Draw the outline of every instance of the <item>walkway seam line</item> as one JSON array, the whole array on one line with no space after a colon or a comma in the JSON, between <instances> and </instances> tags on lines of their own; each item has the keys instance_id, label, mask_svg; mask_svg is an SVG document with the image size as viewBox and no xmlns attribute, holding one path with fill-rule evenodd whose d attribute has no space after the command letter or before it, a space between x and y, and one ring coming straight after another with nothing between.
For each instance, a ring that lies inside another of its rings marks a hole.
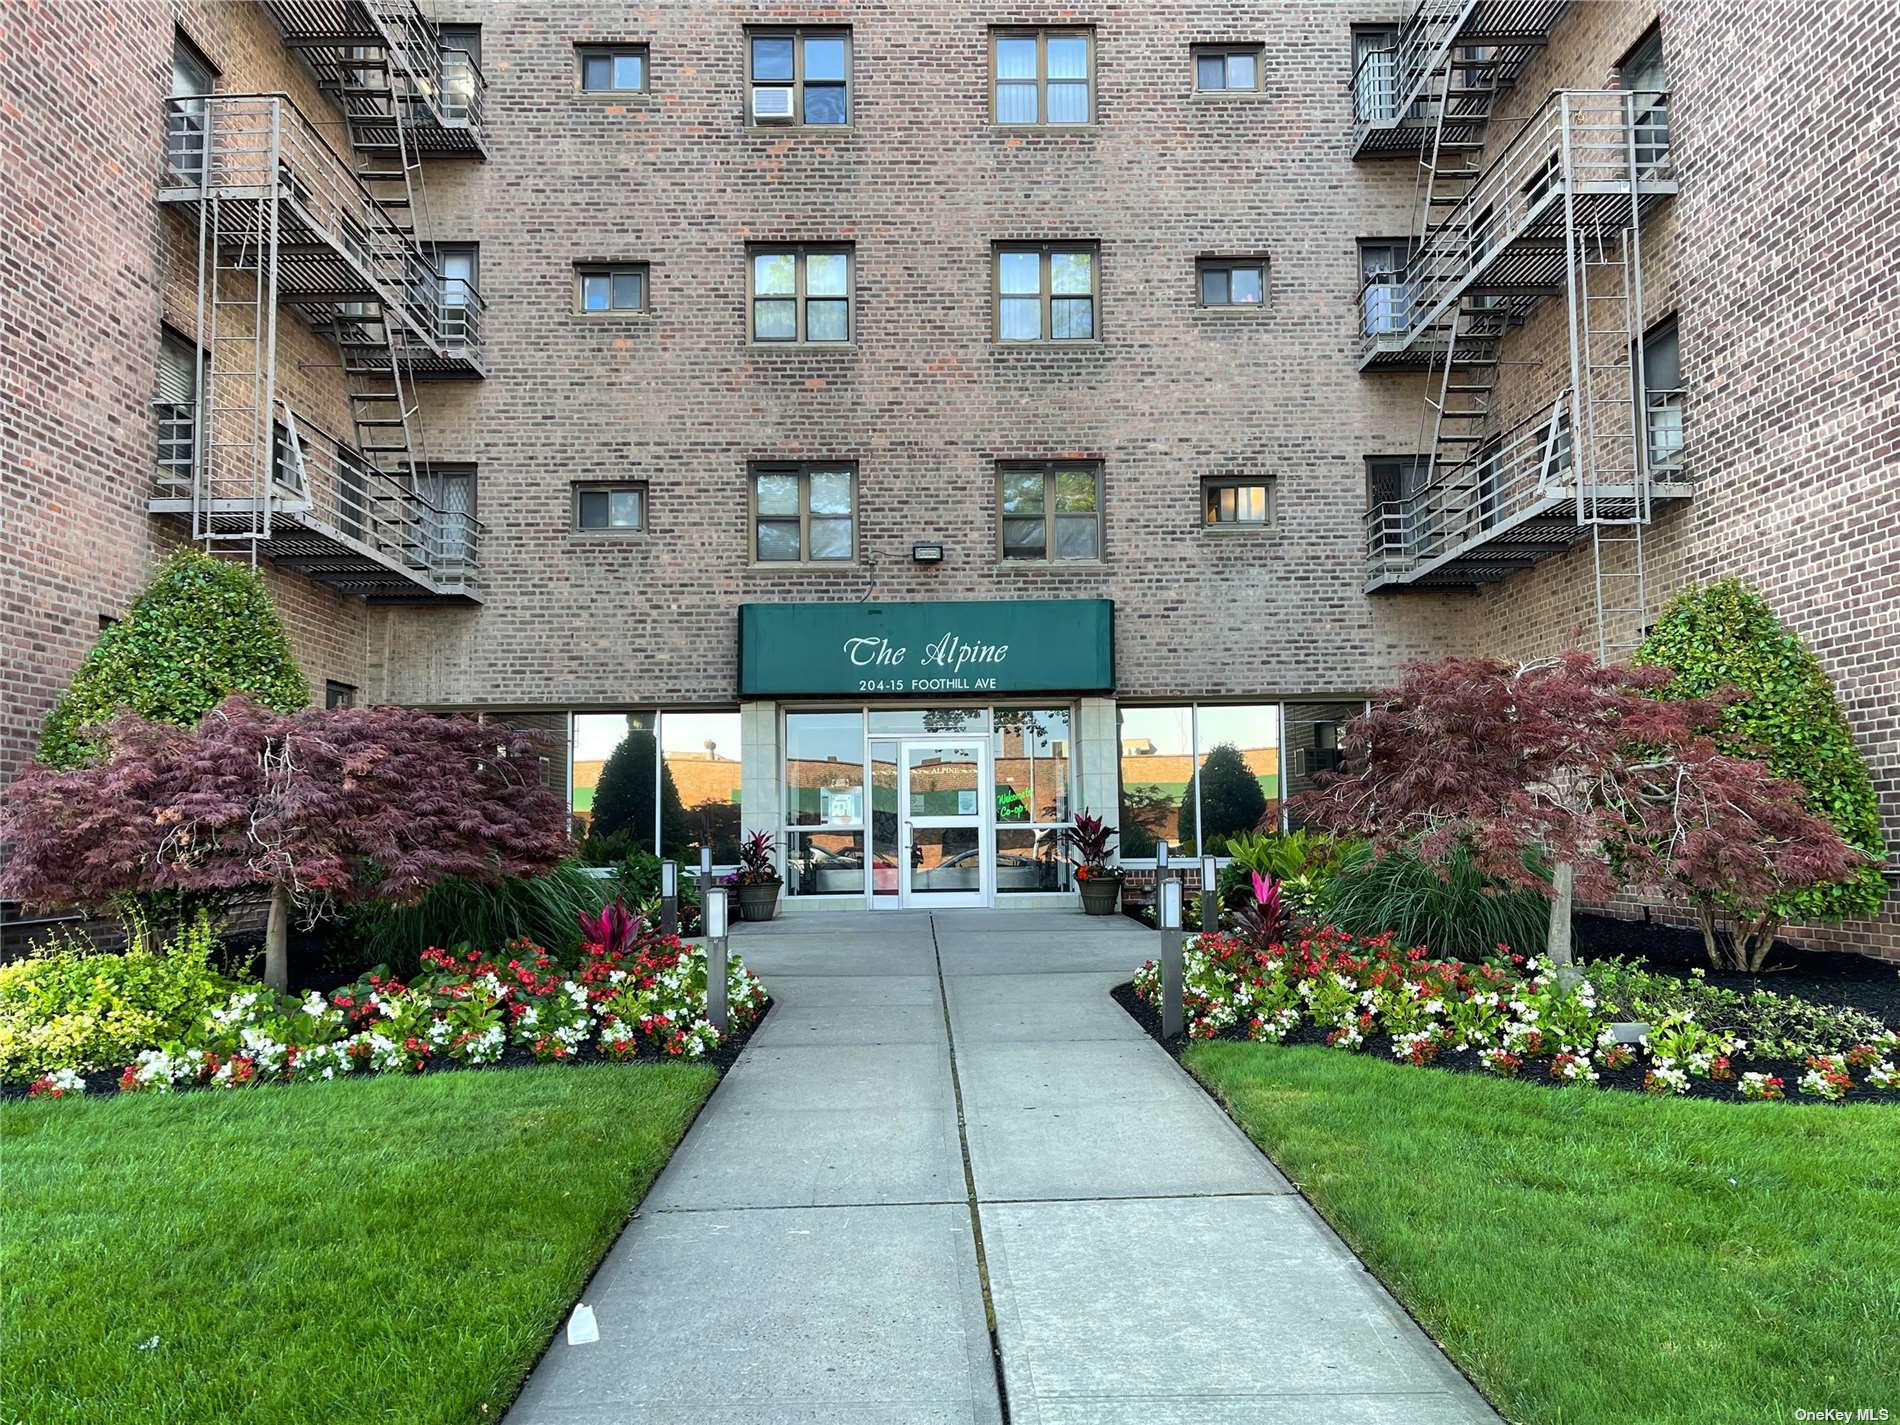
<instances>
[{"instance_id":1,"label":"walkway seam line","mask_svg":"<svg viewBox=\"0 0 1900 1425\"><path fill-rule=\"evenodd\" d=\"M969 1215L985 1321L990 1343L994 1379L1002 1425L1010 1425L1011 1415L997 1323L966 1125L964 1104L957 1064L957 1051L934 915L928 916L943 1015Z\"/></svg>"}]
</instances>

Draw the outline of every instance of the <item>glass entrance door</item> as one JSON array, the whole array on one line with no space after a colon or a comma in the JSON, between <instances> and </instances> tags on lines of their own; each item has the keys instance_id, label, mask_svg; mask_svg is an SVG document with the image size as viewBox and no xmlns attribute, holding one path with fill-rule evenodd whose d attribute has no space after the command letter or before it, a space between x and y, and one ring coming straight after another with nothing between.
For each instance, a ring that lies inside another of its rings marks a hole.
<instances>
[{"instance_id":1,"label":"glass entrance door","mask_svg":"<svg viewBox=\"0 0 1900 1425\"><path fill-rule=\"evenodd\" d=\"M898 817L900 898L904 906L952 908L989 905L992 898L991 822L986 802L988 740L976 738L926 738L899 743Z\"/></svg>"}]
</instances>

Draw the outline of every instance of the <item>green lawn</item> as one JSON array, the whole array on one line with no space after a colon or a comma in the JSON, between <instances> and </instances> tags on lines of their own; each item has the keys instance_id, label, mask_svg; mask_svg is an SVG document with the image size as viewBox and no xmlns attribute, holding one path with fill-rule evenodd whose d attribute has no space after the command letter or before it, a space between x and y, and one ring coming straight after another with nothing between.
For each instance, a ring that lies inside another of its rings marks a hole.
<instances>
[{"instance_id":1,"label":"green lawn","mask_svg":"<svg viewBox=\"0 0 1900 1425\"><path fill-rule=\"evenodd\" d=\"M1660 1101L1622 1092L1566 1090L1418 1069L1325 1049L1214 1043L1191 1047L1185 1061L1510 1420L1538 1425L1709 1425L1793 1421L1795 1409L1884 1409L1900 1421L1900 1112L1893 1108Z\"/></svg>"},{"instance_id":2,"label":"green lawn","mask_svg":"<svg viewBox=\"0 0 1900 1425\"><path fill-rule=\"evenodd\" d=\"M421 1425L495 1421L717 1080L708 1067L642 1065L540 1068L149 1097L0 1105L0 1421L56 1425L164 1422Z\"/></svg>"}]
</instances>

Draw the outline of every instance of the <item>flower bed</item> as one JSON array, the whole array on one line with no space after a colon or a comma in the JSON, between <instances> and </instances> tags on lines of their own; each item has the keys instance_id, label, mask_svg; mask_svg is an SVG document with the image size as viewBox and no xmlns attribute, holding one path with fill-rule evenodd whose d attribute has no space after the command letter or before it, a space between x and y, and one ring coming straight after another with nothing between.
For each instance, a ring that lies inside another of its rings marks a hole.
<instances>
[{"instance_id":1,"label":"flower bed","mask_svg":"<svg viewBox=\"0 0 1900 1425\"><path fill-rule=\"evenodd\" d=\"M565 967L534 943L519 939L494 959L474 950L424 952L425 972L407 981L373 973L327 994L312 990L300 999L253 987L232 994L180 1036L143 1046L117 1071L99 1071L82 1062L42 1070L24 1087L29 1096L57 1098L89 1092L164 1092L196 1086L234 1088L263 1083L323 1081L358 1073L410 1074L436 1069L643 1059L729 1062L769 1003L763 986L735 954L728 959L729 1030L723 1037L706 1018L706 964L703 952L671 936L640 937L632 931L585 945L579 966Z\"/></svg>"},{"instance_id":2,"label":"flower bed","mask_svg":"<svg viewBox=\"0 0 1900 1425\"><path fill-rule=\"evenodd\" d=\"M1586 979L1568 994L1559 990L1548 965L1501 950L1496 962L1481 964L1431 958L1425 949L1399 947L1390 935L1361 940L1325 926L1273 940L1227 933L1191 937L1184 952L1185 1039L1312 1043L1388 1056L1407 1063L1533 1079L1558 1086L1602 1086L1674 1096L1900 1102L1900 1032L1848 1011L1833 1011L1837 1025L1801 1012L1819 1009L1761 991L1735 1012L1717 990L1712 1016L1691 1002L1657 1013L1634 1043L1620 1043L1612 1024L1631 1021L1642 992L1655 994L1654 978L1625 967L1604 977L1611 994ZM1160 980L1158 963L1149 960L1120 998L1158 1037ZM1759 1054L1739 1027L1756 1022L1784 1026Z\"/></svg>"}]
</instances>

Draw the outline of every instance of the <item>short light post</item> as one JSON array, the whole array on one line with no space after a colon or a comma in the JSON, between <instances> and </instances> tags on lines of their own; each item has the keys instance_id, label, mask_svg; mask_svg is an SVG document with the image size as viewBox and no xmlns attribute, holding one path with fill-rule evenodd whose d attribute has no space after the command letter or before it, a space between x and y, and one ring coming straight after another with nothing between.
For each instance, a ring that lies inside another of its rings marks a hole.
<instances>
[{"instance_id":1,"label":"short light post","mask_svg":"<svg viewBox=\"0 0 1900 1425\"><path fill-rule=\"evenodd\" d=\"M702 924L702 933L704 928L704 908L707 895L712 882L712 864L710 843L700 846L698 875L696 887L698 900L701 908Z\"/></svg>"},{"instance_id":2,"label":"short light post","mask_svg":"<svg viewBox=\"0 0 1900 1425\"><path fill-rule=\"evenodd\" d=\"M1219 930L1219 901L1216 893L1219 876L1217 857L1211 854L1201 856L1201 926L1203 934L1213 934Z\"/></svg>"},{"instance_id":3,"label":"short light post","mask_svg":"<svg viewBox=\"0 0 1900 1425\"><path fill-rule=\"evenodd\" d=\"M1155 850L1155 903L1158 923L1160 899L1163 885L1170 879L1169 860L1169 845L1163 837L1157 840Z\"/></svg>"},{"instance_id":4,"label":"short light post","mask_svg":"<svg viewBox=\"0 0 1900 1425\"><path fill-rule=\"evenodd\" d=\"M677 935L679 927L678 904L678 862L671 860L662 860L660 870L661 914L661 933L668 936Z\"/></svg>"},{"instance_id":5,"label":"short light post","mask_svg":"<svg viewBox=\"0 0 1900 1425\"><path fill-rule=\"evenodd\" d=\"M728 1022L727 984L729 891L724 887L709 887L705 893L702 905L707 982L707 1019L722 1037L726 1033Z\"/></svg>"},{"instance_id":6,"label":"short light post","mask_svg":"<svg viewBox=\"0 0 1900 1425\"><path fill-rule=\"evenodd\" d=\"M1163 1036L1171 1039L1181 1034L1184 1027L1184 982L1182 916L1182 885L1176 878L1162 881L1159 890L1159 922L1161 942L1162 998L1161 1012Z\"/></svg>"}]
</instances>

